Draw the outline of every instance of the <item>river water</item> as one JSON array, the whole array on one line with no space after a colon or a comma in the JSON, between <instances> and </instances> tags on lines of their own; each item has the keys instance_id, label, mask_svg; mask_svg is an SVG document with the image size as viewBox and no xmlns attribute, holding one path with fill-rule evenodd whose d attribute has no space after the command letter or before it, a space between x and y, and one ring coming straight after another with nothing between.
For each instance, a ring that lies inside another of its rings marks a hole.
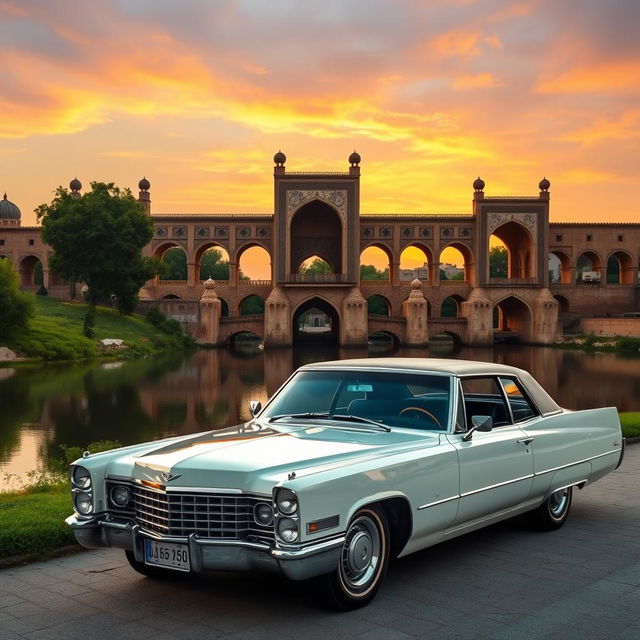
<instances>
[{"instance_id":1,"label":"river water","mask_svg":"<svg viewBox=\"0 0 640 640\"><path fill-rule=\"evenodd\" d=\"M62 457L60 445L86 445L93 441L107 439L129 444L174 435L225 427L249 419L248 400L265 401L287 378L296 367L313 361L367 356L452 357L505 363L529 370L562 407L580 409L614 405L621 411L640 411L640 359L624 359L614 354L588 354L542 347L504 345L491 348L464 348L456 350L401 349L391 352L380 346L368 349L308 348L261 350L248 343L241 351L222 349L200 351L188 357L179 355L123 362L85 363L18 368L0 368L0 489L9 487L8 474L23 474L31 470L47 470L54 459Z\"/></svg>"}]
</instances>

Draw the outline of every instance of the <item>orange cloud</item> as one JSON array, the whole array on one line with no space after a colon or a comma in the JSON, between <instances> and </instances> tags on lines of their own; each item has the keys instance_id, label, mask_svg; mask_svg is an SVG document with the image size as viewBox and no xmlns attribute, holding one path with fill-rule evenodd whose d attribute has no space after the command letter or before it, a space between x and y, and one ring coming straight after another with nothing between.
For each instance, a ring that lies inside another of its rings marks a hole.
<instances>
[{"instance_id":1,"label":"orange cloud","mask_svg":"<svg viewBox=\"0 0 640 640\"><path fill-rule=\"evenodd\" d=\"M562 136L563 140L579 142L585 144L592 144L607 140L627 140L640 137L640 109L635 108L625 111L616 119L597 118L594 123L586 127L568 132Z\"/></svg>"},{"instance_id":2,"label":"orange cloud","mask_svg":"<svg viewBox=\"0 0 640 640\"><path fill-rule=\"evenodd\" d=\"M465 75L454 78L451 86L454 91L462 91L498 87L503 85L492 73L480 73L473 75Z\"/></svg>"},{"instance_id":3,"label":"orange cloud","mask_svg":"<svg viewBox=\"0 0 640 640\"><path fill-rule=\"evenodd\" d=\"M540 79L534 91L540 93L576 93L599 92L610 93L614 91L626 91L637 92L640 84L640 57L634 59L593 63L572 69L555 77L548 79Z\"/></svg>"}]
</instances>

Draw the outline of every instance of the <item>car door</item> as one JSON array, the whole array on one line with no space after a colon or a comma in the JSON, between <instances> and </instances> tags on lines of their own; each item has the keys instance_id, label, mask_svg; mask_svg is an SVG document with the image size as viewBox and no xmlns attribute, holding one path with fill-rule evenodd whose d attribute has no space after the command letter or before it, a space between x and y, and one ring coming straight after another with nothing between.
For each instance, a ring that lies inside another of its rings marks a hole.
<instances>
[{"instance_id":1,"label":"car door","mask_svg":"<svg viewBox=\"0 0 640 640\"><path fill-rule=\"evenodd\" d=\"M492 416L493 428L490 432L475 431L470 439L465 440L465 432L455 433L449 437L458 454L460 474L460 497L456 526L487 517L523 503L529 496L533 482L533 459L529 437L514 421L504 389L496 376L475 376L460 379L459 400L463 405L466 424L462 427L468 431L471 427L471 420L474 415Z\"/></svg>"}]
</instances>

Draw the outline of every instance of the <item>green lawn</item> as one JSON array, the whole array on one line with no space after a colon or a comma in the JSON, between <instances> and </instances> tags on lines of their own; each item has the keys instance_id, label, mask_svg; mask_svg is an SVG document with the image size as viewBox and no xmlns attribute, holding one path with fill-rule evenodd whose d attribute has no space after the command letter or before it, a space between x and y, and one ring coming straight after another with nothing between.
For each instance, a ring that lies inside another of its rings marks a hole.
<instances>
[{"instance_id":1,"label":"green lawn","mask_svg":"<svg viewBox=\"0 0 640 640\"><path fill-rule=\"evenodd\" d=\"M623 435L627 437L640 436L640 412L622 412L620 415L620 420L623 432Z\"/></svg>"},{"instance_id":2,"label":"green lawn","mask_svg":"<svg viewBox=\"0 0 640 640\"><path fill-rule=\"evenodd\" d=\"M170 335L149 323L141 315L122 316L114 309L106 307L96 307L95 339L86 338L82 333L84 316L87 308L87 304L68 302L44 296L35 296L36 304L36 315L29 323L29 331L7 346L30 357L48 360L69 360L95 357L102 354L97 341L106 338L121 338L127 347L127 355L146 355L156 351L183 348L183 342L176 334Z\"/></svg>"}]
</instances>

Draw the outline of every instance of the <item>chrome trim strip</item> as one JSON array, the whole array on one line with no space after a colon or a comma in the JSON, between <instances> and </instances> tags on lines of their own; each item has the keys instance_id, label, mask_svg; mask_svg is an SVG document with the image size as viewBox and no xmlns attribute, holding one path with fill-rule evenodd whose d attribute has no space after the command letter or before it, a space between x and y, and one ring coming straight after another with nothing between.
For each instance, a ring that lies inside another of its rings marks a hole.
<instances>
[{"instance_id":1,"label":"chrome trim strip","mask_svg":"<svg viewBox=\"0 0 640 640\"><path fill-rule=\"evenodd\" d=\"M534 477L534 473L514 479L505 481L492 485L461 494L460 497L462 498L479 493L485 491L515 483L524 480L529 479Z\"/></svg>"},{"instance_id":2,"label":"chrome trim strip","mask_svg":"<svg viewBox=\"0 0 640 640\"><path fill-rule=\"evenodd\" d=\"M535 472L534 475L536 476L557 471L576 465L591 461L601 457L615 453L619 454L620 450L618 447L618 449L614 449L601 454L570 463L553 468L548 469L543 471Z\"/></svg>"},{"instance_id":3,"label":"chrome trim strip","mask_svg":"<svg viewBox=\"0 0 640 640\"><path fill-rule=\"evenodd\" d=\"M337 538L328 540L311 545L306 546L299 549L272 549L270 555L276 559L285 561L290 560L297 560L315 555L335 548L343 545L345 540L345 536L341 536Z\"/></svg>"},{"instance_id":4,"label":"chrome trim strip","mask_svg":"<svg viewBox=\"0 0 640 640\"><path fill-rule=\"evenodd\" d=\"M421 510L434 506L448 502L460 498L460 497L459 493L458 495L432 502L418 507L417 510Z\"/></svg>"},{"instance_id":5,"label":"chrome trim strip","mask_svg":"<svg viewBox=\"0 0 640 640\"><path fill-rule=\"evenodd\" d=\"M195 493L220 493L232 495L250 495L240 489L222 488L182 487L184 486L165 486L165 492L168 493L182 492Z\"/></svg>"}]
</instances>

